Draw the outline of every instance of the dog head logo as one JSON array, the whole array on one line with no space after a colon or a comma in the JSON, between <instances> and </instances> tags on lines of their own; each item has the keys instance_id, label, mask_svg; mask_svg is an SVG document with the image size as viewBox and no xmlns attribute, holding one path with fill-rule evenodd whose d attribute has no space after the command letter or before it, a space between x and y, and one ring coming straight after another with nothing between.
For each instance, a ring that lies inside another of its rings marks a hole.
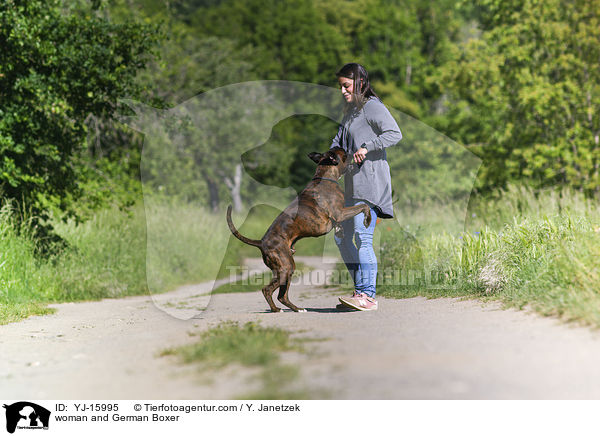
<instances>
[{"instance_id":1,"label":"dog head logo","mask_svg":"<svg viewBox=\"0 0 600 436\"><path fill-rule=\"evenodd\" d=\"M173 301L180 297L163 293L173 273L169 259L175 259L183 254L179 247L195 246L196 258L189 263L205 265L213 279L227 275L225 260L231 247L229 243L217 236L229 234L225 220L217 220L209 216L190 216L201 213L164 203L165 197L192 199L190 203L201 204L216 212L231 202L235 211L244 218L258 205L280 210L299 194L292 186L254 177L261 172L261 162L270 168L282 167L293 158L282 153L296 153L295 138L283 138L273 154L264 152L278 126L293 118L320 116L339 124L343 116L343 101L339 89L307 83L284 81L255 81L229 85L200 94L168 110L160 110L130 100L122 102L136 112L134 116L121 118L124 123L145 134L140 164L146 224L146 275L148 288L157 307L178 319L190 319L196 316L210 304L210 289L192 291L199 297L189 298L179 305ZM463 211L444 223L449 229L464 228L468 202L481 160L464 147L416 119L389 107L405 138L389 150L393 186L398 198L395 210L407 210L436 199L450 187L454 210ZM350 155L343 159L343 150L328 150L332 139L315 141L306 152L318 149L313 161L320 155L318 169L328 163L331 178L337 178L345 171L356 170L356 165L350 164ZM194 242L198 233L216 237L205 248ZM302 124L301 136L320 130L318 125ZM183 221L181 227L190 231L178 231L174 221L187 218L191 224ZM246 162L243 156L255 156L254 162ZM430 153L432 149L442 153Z\"/></svg>"},{"instance_id":2,"label":"dog head logo","mask_svg":"<svg viewBox=\"0 0 600 436\"><path fill-rule=\"evenodd\" d=\"M2 405L6 410L6 428L9 433L14 433L17 428L22 429L48 429L50 416L51 412L43 407L34 403L22 401L9 405Z\"/></svg>"}]
</instances>

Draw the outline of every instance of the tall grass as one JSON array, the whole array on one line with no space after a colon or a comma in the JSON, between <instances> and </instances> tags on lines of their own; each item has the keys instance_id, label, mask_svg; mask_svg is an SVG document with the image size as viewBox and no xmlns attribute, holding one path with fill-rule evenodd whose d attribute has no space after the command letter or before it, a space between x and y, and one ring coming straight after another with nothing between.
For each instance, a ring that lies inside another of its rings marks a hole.
<instances>
[{"instance_id":1,"label":"tall grass","mask_svg":"<svg viewBox=\"0 0 600 436\"><path fill-rule=\"evenodd\" d=\"M56 221L54 225L55 231L67 242L66 246L47 258L36 255L36 243L25 225L18 225L9 207L0 210L0 323L12 322L31 315L50 312L46 307L48 303L89 300L145 294L149 292L148 283L152 284L151 292L165 292L185 283L214 279L222 263L222 253L230 233L224 225L224 214L215 215L198 206L175 204L164 201L145 208L141 203L127 212L113 208L99 211L90 219L82 223ZM152 235L151 244L147 244L147 233Z\"/></svg>"},{"instance_id":2,"label":"tall grass","mask_svg":"<svg viewBox=\"0 0 600 436\"><path fill-rule=\"evenodd\" d=\"M112 208L99 211L91 218L82 223L57 221L53 223L55 230L67 243L60 251L43 258L36 256L36 243L25 226L18 225L9 207L0 210L0 323L11 322L36 313L47 313L46 304L53 303L112 298L169 291L180 285L229 276L228 266L239 266L244 256L261 256L257 249L241 243L231 235L226 223L224 210L216 214L207 211L204 207L163 198L145 197L145 204L139 204L127 211ZM280 211L274 207L255 207L242 224L240 215L234 217L241 231L252 238L260 238ZM315 239L298 247L301 254L322 253L323 241Z\"/></svg>"},{"instance_id":3,"label":"tall grass","mask_svg":"<svg viewBox=\"0 0 600 436\"><path fill-rule=\"evenodd\" d=\"M226 224L224 211L214 214L200 206L162 199L145 198L145 205L147 232L146 270L150 292L163 292L181 284L208 280L217 278L225 255L229 237L231 236Z\"/></svg>"},{"instance_id":4,"label":"tall grass","mask_svg":"<svg viewBox=\"0 0 600 436\"><path fill-rule=\"evenodd\" d=\"M443 280L436 283L420 281L416 286L402 286L397 283L383 284L380 294L397 297L424 295L436 297L462 295L498 299L510 306L520 308L528 306L543 314L557 316L566 320L600 327L600 209L594 201L586 200L580 193L568 190L535 192L523 187L513 187L495 197L473 201L469 211L469 221L464 232L430 234L417 240L408 240L399 233L395 234L384 259L386 267L418 269L443 276Z\"/></svg>"},{"instance_id":5,"label":"tall grass","mask_svg":"<svg viewBox=\"0 0 600 436\"><path fill-rule=\"evenodd\" d=\"M455 225L465 213L455 206L401 213L401 225L380 224L377 231L381 233L380 272L390 269L415 272L416 279L407 283L385 282L378 287L378 294L394 297L425 296L469 296L498 299L513 307L529 306L542 313L600 327L600 206L577 192L568 190L535 192L525 188L513 187L495 197L470 201L465 227ZM259 251L232 238L225 221L225 213L213 214L197 206L158 201L137 206L126 213L116 209L102 210L83 224L55 222L55 229L68 243L66 248L49 258L41 258L36 254L36 244L25 226L18 223L9 207L0 208L0 323L11 322L36 313L47 313L47 303L134 295L171 290L178 285L228 275L227 265L239 265L243 256L258 256ZM267 208L251 211L243 223L240 216L233 217L241 232L251 238L260 238L279 211ZM306 245L297 244L298 254L322 254L323 238L305 240Z\"/></svg>"},{"instance_id":6,"label":"tall grass","mask_svg":"<svg viewBox=\"0 0 600 436\"><path fill-rule=\"evenodd\" d=\"M0 323L11 322L35 314L50 312L39 302L47 299L54 291L53 283L49 282L47 275L36 259L35 254L35 244L25 224L18 224L14 218L13 211L6 205L0 209Z\"/></svg>"},{"instance_id":7,"label":"tall grass","mask_svg":"<svg viewBox=\"0 0 600 436\"><path fill-rule=\"evenodd\" d=\"M36 242L31 236L26 224L18 224L9 208L5 207L0 212L0 323L11 322L33 314L40 314L49 312L45 305L56 302L75 301L140 294L146 292L146 285L144 263L145 230L138 210L128 214L114 209L102 211L85 223L77 225L73 223L55 223L56 232L66 240L67 245L47 258L36 254Z\"/></svg>"},{"instance_id":8,"label":"tall grass","mask_svg":"<svg viewBox=\"0 0 600 436\"><path fill-rule=\"evenodd\" d=\"M99 211L91 218L82 223L57 221L53 223L56 232L68 243L48 258L36 256L36 243L25 226L18 225L9 207L0 210L0 323L11 322L36 313L47 313L46 304L57 302L66 302L110 298L169 291L180 285L229 276L228 266L239 266L244 256L260 257L258 249L241 243L231 235L226 223L224 210L216 214L207 211L204 207L162 198L145 197L145 204L139 204L127 211L111 208ZM260 239L280 210L262 205L253 209L243 222L240 216L233 216L239 229L249 237ZM312 239L296 246L300 254L322 253L324 240Z\"/></svg>"},{"instance_id":9,"label":"tall grass","mask_svg":"<svg viewBox=\"0 0 600 436\"><path fill-rule=\"evenodd\" d=\"M67 241L69 246L43 264L43 268L56 284L56 289L52 296L52 301L73 301L138 295L147 291L145 271L145 226L143 209L139 205L126 213L117 209L107 209L99 211L89 220L79 224L72 222L65 223L57 222L55 226L56 232Z\"/></svg>"}]
</instances>

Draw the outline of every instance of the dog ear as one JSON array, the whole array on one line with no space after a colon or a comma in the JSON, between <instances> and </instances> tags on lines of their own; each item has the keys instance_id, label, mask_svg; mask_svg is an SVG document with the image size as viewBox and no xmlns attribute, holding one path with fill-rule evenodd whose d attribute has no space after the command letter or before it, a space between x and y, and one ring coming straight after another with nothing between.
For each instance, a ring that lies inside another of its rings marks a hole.
<instances>
[{"instance_id":1,"label":"dog ear","mask_svg":"<svg viewBox=\"0 0 600 436\"><path fill-rule=\"evenodd\" d=\"M308 157L316 163L318 164L322 158L323 156L323 154L316 152L312 152L308 154Z\"/></svg>"}]
</instances>

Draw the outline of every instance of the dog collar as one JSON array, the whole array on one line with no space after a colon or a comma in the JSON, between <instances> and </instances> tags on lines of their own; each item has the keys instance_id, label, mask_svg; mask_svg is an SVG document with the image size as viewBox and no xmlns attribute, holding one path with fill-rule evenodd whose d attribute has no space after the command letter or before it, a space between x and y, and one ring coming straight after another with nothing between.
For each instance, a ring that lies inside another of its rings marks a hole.
<instances>
[{"instance_id":1,"label":"dog collar","mask_svg":"<svg viewBox=\"0 0 600 436\"><path fill-rule=\"evenodd\" d=\"M331 179L332 178L320 177L315 177L311 180L325 180L333 182L337 184L338 183L337 180Z\"/></svg>"}]
</instances>

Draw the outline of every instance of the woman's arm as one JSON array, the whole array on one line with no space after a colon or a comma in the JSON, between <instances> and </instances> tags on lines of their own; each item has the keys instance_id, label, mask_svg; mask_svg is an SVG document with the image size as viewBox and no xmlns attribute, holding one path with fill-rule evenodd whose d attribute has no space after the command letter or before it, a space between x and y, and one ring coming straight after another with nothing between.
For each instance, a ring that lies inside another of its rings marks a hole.
<instances>
[{"instance_id":1,"label":"woman's arm","mask_svg":"<svg viewBox=\"0 0 600 436\"><path fill-rule=\"evenodd\" d=\"M342 147L340 142L341 142L342 133L343 127L343 125L340 125L337 133L333 139L330 148L338 147Z\"/></svg>"},{"instance_id":2,"label":"woman's arm","mask_svg":"<svg viewBox=\"0 0 600 436\"><path fill-rule=\"evenodd\" d=\"M402 134L396 122L386 107L379 101L375 101L370 104L365 104L365 116L367 121L375 130L380 132L376 138L364 144L368 152L369 151L379 150L397 144L402 138Z\"/></svg>"}]
</instances>

